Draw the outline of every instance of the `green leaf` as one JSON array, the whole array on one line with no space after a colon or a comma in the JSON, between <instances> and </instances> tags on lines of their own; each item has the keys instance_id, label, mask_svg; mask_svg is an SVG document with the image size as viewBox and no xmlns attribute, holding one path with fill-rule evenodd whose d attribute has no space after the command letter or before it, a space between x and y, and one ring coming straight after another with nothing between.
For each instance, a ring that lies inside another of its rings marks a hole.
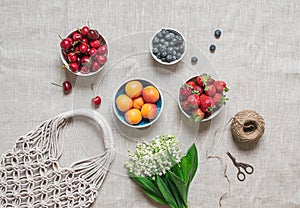
<instances>
[{"instance_id":1,"label":"green leaf","mask_svg":"<svg viewBox=\"0 0 300 208\"><path fill-rule=\"evenodd\" d=\"M149 197L158 202L162 204L167 204L167 202L165 201L163 196L158 188L152 179L148 178L141 177L131 174L130 176L142 189Z\"/></svg>"},{"instance_id":2,"label":"green leaf","mask_svg":"<svg viewBox=\"0 0 300 208\"><path fill-rule=\"evenodd\" d=\"M168 204L169 205L174 208L177 208L177 205L175 200L167 185L165 183L160 176L156 176L156 183L165 200Z\"/></svg>"},{"instance_id":3,"label":"green leaf","mask_svg":"<svg viewBox=\"0 0 300 208\"><path fill-rule=\"evenodd\" d=\"M183 176L183 180L187 186L188 188L190 184L190 183L194 177L198 167L198 158L197 149L194 143L189 149L187 153L183 158L182 156L181 163Z\"/></svg>"},{"instance_id":4,"label":"green leaf","mask_svg":"<svg viewBox=\"0 0 300 208\"><path fill-rule=\"evenodd\" d=\"M178 208L182 208L183 207L182 203L183 205L183 200L178 192L180 191L176 189L178 188L174 185L172 178L171 178L169 173L168 172L165 176L164 180L165 184L169 187L169 189L173 196L176 201L177 206Z\"/></svg>"},{"instance_id":5,"label":"green leaf","mask_svg":"<svg viewBox=\"0 0 300 208\"><path fill-rule=\"evenodd\" d=\"M174 166L172 168L173 173L177 176L182 180L184 180L182 170L181 163L179 163Z\"/></svg>"},{"instance_id":6,"label":"green leaf","mask_svg":"<svg viewBox=\"0 0 300 208\"><path fill-rule=\"evenodd\" d=\"M186 184L181 179L172 172L170 170L169 174L179 193L185 206L187 207L187 193L188 195L187 190L188 192Z\"/></svg>"},{"instance_id":7,"label":"green leaf","mask_svg":"<svg viewBox=\"0 0 300 208\"><path fill-rule=\"evenodd\" d=\"M189 174L189 180L188 184L190 184L190 183L193 179L196 173L198 166L198 156L197 149L195 145L196 144L193 144L188 151L187 155L189 155L189 159L191 160L192 167Z\"/></svg>"}]
</instances>

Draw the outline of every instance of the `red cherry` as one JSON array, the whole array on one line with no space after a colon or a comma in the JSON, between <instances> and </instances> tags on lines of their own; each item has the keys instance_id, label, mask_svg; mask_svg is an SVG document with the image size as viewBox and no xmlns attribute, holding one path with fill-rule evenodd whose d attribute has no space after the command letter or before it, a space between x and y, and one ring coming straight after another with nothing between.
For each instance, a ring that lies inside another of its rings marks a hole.
<instances>
[{"instance_id":1,"label":"red cherry","mask_svg":"<svg viewBox=\"0 0 300 208\"><path fill-rule=\"evenodd\" d=\"M92 66L92 70L95 71L96 71L100 68L100 64L98 62L94 62Z\"/></svg>"},{"instance_id":2,"label":"red cherry","mask_svg":"<svg viewBox=\"0 0 300 208\"><path fill-rule=\"evenodd\" d=\"M79 45L78 47L77 45L74 49L74 53L78 54L79 53L80 53Z\"/></svg>"},{"instance_id":3,"label":"red cherry","mask_svg":"<svg viewBox=\"0 0 300 208\"><path fill-rule=\"evenodd\" d=\"M74 42L72 38L68 37L69 38L65 38L71 42L72 45Z\"/></svg>"},{"instance_id":4,"label":"red cherry","mask_svg":"<svg viewBox=\"0 0 300 208\"><path fill-rule=\"evenodd\" d=\"M61 85L54 83L50 83L53 85L63 88L64 93L66 94L70 93L72 89L72 85L69 81L65 81L65 83L64 81L62 85Z\"/></svg>"},{"instance_id":5,"label":"red cherry","mask_svg":"<svg viewBox=\"0 0 300 208\"><path fill-rule=\"evenodd\" d=\"M60 47L64 50L69 50L71 47L72 41L71 41L67 38L65 39L63 39L60 44Z\"/></svg>"},{"instance_id":6,"label":"red cherry","mask_svg":"<svg viewBox=\"0 0 300 208\"><path fill-rule=\"evenodd\" d=\"M103 46L99 47L98 51L97 49L97 54L100 55L105 55L103 54L107 53L107 46L105 45L101 45Z\"/></svg>"},{"instance_id":7,"label":"red cherry","mask_svg":"<svg viewBox=\"0 0 300 208\"><path fill-rule=\"evenodd\" d=\"M89 53L90 57L91 56L96 53L96 49L94 48L90 48Z\"/></svg>"},{"instance_id":8,"label":"red cherry","mask_svg":"<svg viewBox=\"0 0 300 208\"><path fill-rule=\"evenodd\" d=\"M101 101L102 101L100 96L95 96L97 97L94 97L91 101L94 106L95 107L99 107L100 103L101 105Z\"/></svg>"},{"instance_id":9,"label":"red cherry","mask_svg":"<svg viewBox=\"0 0 300 208\"><path fill-rule=\"evenodd\" d=\"M89 42L90 46L97 49L98 48L101 46L99 40L94 40Z\"/></svg>"},{"instance_id":10,"label":"red cherry","mask_svg":"<svg viewBox=\"0 0 300 208\"><path fill-rule=\"evenodd\" d=\"M86 37L88 35L89 31L89 27L87 26L83 26L85 27L82 27L81 31L81 35L84 37Z\"/></svg>"},{"instance_id":11,"label":"red cherry","mask_svg":"<svg viewBox=\"0 0 300 208\"><path fill-rule=\"evenodd\" d=\"M67 54L67 58L69 62L76 62L77 60L77 55L73 52L71 52Z\"/></svg>"},{"instance_id":12,"label":"red cherry","mask_svg":"<svg viewBox=\"0 0 300 208\"><path fill-rule=\"evenodd\" d=\"M83 67L82 65L80 72L83 74L88 74L90 71L89 67L88 67L84 65Z\"/></svg>"},{"instance_id":13,"label":"red cherry","mask_svg":"<svg viewBox=\"0 0 300 208\"><path fill-rule=\"evenodd\" d=\"M90 61L90 57L88 56L84 56L83 58L82 56L81 62L82 64L87 63L91 62Z\"/></svg>"},{"instance_id":14,"label":"red cherry","mask_svg":"<svg viewBox=\"0 0 300 208\"><path fill-rule=\"evenodd\" d=\"M96 58L97 62L102 65L104 65L106 63L107 59L107 57L105 56L97 55Z\"/></svg>"},{"instance_id":15,"label":"red cherry","mask_svg":"<svg viewBox=\"0 0 300 208\"><path fill-rule=\"evenodd\" d=\"M88 45L87 45L83 43L81 45L80 43L79 49L81 53L86 53L88 48Z\"/></svg>"},{"instance_id":16,"label":"red cherry","mask_svg":"<svg viewBox=\"0 0 300 208\"><path fill-rule=\"evenodd\" d=\"M78 32L76 31L72 33L72 39L75 41L81 41L82 39L82 35Z\"/></svg>"},{"instance_id":17,"label":"red cherry","mask_svg":"<svg viewBox=\"0 0 300 208\"><path fill-rule=\"evenodd\" d=\"M65 81L64 83L63 81L63 87L64 93L68 94L69 93L70 93L72 89L72 85L69 81Z\"/></svg>"},{"instance_id":18,"label":"red cherry","mask_svg":"<svg viewBox=\"0 0 300 208\"><path fill-rule=\"evenodd\" d=\"M88 36L87 36L89 40L95 40L99 39L100 36L97 30L89 30Z\"/></svg>"},{"instance_id":19,"label":"red cherry","mask_svg":"<svg viewBox=\"0 0 300 208\"><path fill-rule=\"evenodd\" d=\"M81 42L87 44L88 44L88 39L87 38L83 38Z\"/></svg>"},{"instance_id":20,"label":"red cherry","mask_svg":"<svg viewBox=\"0 0 300 208\"><path fill-rule=\"evenodd\" d=\"M78 64L75 62L73 62L69 64L69 68L74 72L77 72L79 68Z\"/></svg>"}]
</instances>

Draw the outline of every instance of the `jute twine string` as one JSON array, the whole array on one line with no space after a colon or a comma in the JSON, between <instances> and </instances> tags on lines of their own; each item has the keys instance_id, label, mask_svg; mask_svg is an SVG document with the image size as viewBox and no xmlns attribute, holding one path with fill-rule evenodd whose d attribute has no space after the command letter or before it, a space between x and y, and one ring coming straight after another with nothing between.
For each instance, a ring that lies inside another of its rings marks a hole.
<instances>
[{"instance_id":1,"label":"jute twine string","mask_svg":"<svg viewBox=\"0 0 300 208\"><path fill-rule=\"evenodd\" d=\"M265 125L264 120L256 111L252 110L244 110L239 112L234 116L229 119L224 126L222 126L215 130L214 137L215 138L217 133L222 129L229 125L231 122L231 128L233 136L236 140L242 143L247 143L256 142L260 139L263 134L265 129ZM227 196L230 191L230 181L227 174L227 164L225 164L224 167L224 172L223 174L228 184L228 190L220 196L219 201L219 208L223 207L222 206L222 200ZM223 161L221 157L213 155L209 155L207 151L206 154L206 159L210 159L214 158L219 160L223 165ZM220 141L219 139L218 144Z\"/></svg>"},{"instance_id":2,"label":"jute twine string","mask_svg":"<svg viewBox=\"0 0 300 208\"><path fill-rule=\"evenodd\" d=\"M231 126L232 134L235 140L241 143L248 143L257 142L261 137L264 133L265 128L265 124L264 120L261 115L259 115L256 111L252 110L245 110L238 112L232 119Z\"/></svg>"}]
</instances>

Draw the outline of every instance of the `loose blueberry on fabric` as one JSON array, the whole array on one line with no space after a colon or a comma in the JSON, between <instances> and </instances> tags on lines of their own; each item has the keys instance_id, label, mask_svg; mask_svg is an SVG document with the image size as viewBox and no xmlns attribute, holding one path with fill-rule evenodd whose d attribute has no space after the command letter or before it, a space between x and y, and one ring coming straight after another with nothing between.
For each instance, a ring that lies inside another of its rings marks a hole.
<instances>
[{"instance_id":1,"label":"loose blueberry on fabric","mask_svg":"<svg viewBox=\"0 0 300 208\"><path fill-rule=\"evenodd\" d=\"M216 46L212 44L213 45L210 45L209 49L211 53L214 53L216 49Z\"/></svg>"},{"instance_id":2,"label":"loose blueberry on fabric","mask_svg":"<svg viewBox=\"0 0 300 208\"><path fill-rule=\"evenodd\" d=\"M194 56L194 57L191 58L191 60L192 64L196 64L198 62L198 58Z\"/></svg>"},{"instance_id":3,"label":"loose blueberry on fabric","mask_svg":"<svg viewBox=\"0 0 300 208\"><path fill-rule=\"evenodd\" d=\"M180 35L178 35L171 31L170 30L162 29L161 31L156 34L152 41L152 53L159 59L163 62L167 62L169 63L177 60L181 57L185 50L183 39Z\"/></svg>"},{"instance_id":4,"label":"loose blueberry on fabric","mask_svg":"<svg viewBox=\"0 0 300 208\"><path fill-rule=\"evenodd\" d=\"M218 38L216 39L220 38L221 34L221 31L219 30L215 30L214 34L215 38Z\"/></svg>"}]
</instances>

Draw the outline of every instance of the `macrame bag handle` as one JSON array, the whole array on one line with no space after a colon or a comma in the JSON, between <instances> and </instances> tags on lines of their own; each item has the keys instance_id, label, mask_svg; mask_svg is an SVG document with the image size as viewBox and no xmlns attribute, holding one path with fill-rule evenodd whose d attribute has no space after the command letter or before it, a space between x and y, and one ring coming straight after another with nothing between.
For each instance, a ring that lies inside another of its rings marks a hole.
<instances>
[{"instance_id":1,"label":"macrame bag handle","mask_svg":"<svg viewBox=\"0 0 300 208\"><path fill-rule=\"evenodd\" d=\"M89 118L95 121L102 131L104 142L104 146L106 150L100 155L90 158L79 161L72 164L71 167L75 174L79 175L79 177L94 185L94 187L98 189L102 184L108 171L110 165L113 160L115 155L115 151L113 141L113 136L110 128L108 124L102 115L95 111L83 109L79 109L71 111L62 114L62 118L66 119L77 116L81 116Z\"/></svg>"},{"instance_id":2,"label":"macrame bag handle","mask_svg":"<svg viewBox=\"0 0 300 208\"><path fill-rule=\"evenodd\" d=\"M70 111L69 111L62 114L62 116L64 119L68 119L72 117L80 116L89 118L95 121L100 128L101 128L103 135L104 145L105 149L108 149L113 148L114 144L113 143L113 138L111 130L109 126L103 116L99 113L95 111L84 109L78 109Z\"/></svg>"}]
</instances>

